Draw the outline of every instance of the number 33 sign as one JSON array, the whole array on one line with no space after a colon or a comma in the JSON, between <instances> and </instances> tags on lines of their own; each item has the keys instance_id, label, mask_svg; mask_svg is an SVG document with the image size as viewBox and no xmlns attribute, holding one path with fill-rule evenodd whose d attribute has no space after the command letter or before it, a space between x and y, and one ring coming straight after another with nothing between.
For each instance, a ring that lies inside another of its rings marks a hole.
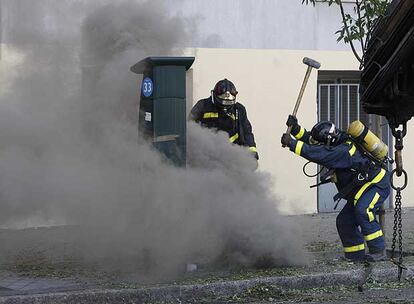
<instances>
[{"instance_id":1,"label":"number 33 sign","mask_svg":"<svg viewBox=\"0 0 414 304\"><path fill-rule=\"evenodd\" d=\"M152 78L146 77L143 79L142 86L142 94L146 97L150 97L152 95L153 91L153 83L151 79Z\"/></svg>"}]
</instances>

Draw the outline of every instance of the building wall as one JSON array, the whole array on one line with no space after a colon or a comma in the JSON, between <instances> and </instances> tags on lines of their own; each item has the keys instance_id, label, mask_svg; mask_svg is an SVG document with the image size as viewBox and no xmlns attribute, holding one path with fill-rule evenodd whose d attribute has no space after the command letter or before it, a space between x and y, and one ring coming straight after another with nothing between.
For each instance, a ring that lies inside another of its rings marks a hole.
<instances>
[{"instance_id":1,"label":"building wall","mask_svg":"<svg viewBox=\"0 0 414 304\"><path fill-rule=\"evenodd\" d=\"M402 201L402 206L409 206L414 207L414 189L412 176L414 175L414 139L413 141L414 135L414 122L412 118L407 125L407 135L404 139L403 160L403 164L404 168L407 172L409 177L409 183L406 189L402 193L403 200ZM402 178L395 178L395 184L400 186L404 183L402 182Z\"/></svg>"},{"instance_id":2,"label":"building wall","mask_svg":"<svg viewBox=\"0 0 414 304\"><path fill-rule=\"evenodd\" d=\"M252 123L260 157L260 170L270 173L275 183L272 191L282 199L284 210L292 213L315 212L317 203L316 190L308 187L315 183L315 179L305 177L302 172L302 166L306 161L280 146L280 137L286 130L285 122L288 114L292 112L295 103L302 83L306 67L302 62L303 57L308 56L321 62L323 70L357 70L358 65L351 52L347 51L330 52L326 51L276 50L220 49L202 49L187 52L194 54L196 58L193 68L193 92L194 102L209 95L212 88L217 80L227 77L234 82L239 92L238 100L246 106L249 118ZM310 128L317 122L317 104L316 100L317 80L317 72L313 71L306 90L297 116L301 124Z\"/></svg>"},{"instance_id":3,"label":"building wall","mask_svg":"<svg viewBox=\"0 0 414 304\"><path fill-rule=\"evenodd\" d=\"M186 46L193 47L238 48L271 49L336 50L347 50L347 46L342 43L337 43L334 34L342 24L338 5L329 6L318 2L315 7L303 5L301 0L165 0L161 2L173 16L184 17L190 24L195 26L196 32L191 25L192 32ZM60 41L61 35L74 35L78 28L65 26L69 20L73 24L81 24L82 16L93 3L111 3L107 0L70 0L60 1L56 6L56 0L1 0L0 5L0 42L17 44L26 43L42 43L44 39L44 33L48 34L48 41ZM354 4L344 1L345 9L351 13Z\"/></svg>"},{"instance_id":4,"label":"building wall","mask_svg":"<svg viewBox=\"0 0 414 304\"><path fill-rule=\"evenodd\" d=\"M265 49L291 49L314 50L348 50L348 46L341 43L336 42L335 32L341 27L340 9L337 5L328 6L327 4L317 3L315 7L302 5L302 0L186 0L169 0L164 2L172 13L181 15L188 18L194 22L198 30L198 34L194 34L189 44L190 47L244 48ZM352 8L354 4L344 0L345 9L352 14Z\"/></svg>"},{"instance_id":5,"label":"building wall","mask_svg":"<svg viewBox=\"0 0 414 304\"><path fill-rule=\"evenodd\" d=\"M276 183L273 190L283 200L285 209L290 212L316 212L316 190L308 188L316 180L305 177L302 173L302 165L306 162L280 146L280 136L286 130L285 121L288 114L292 111L306 68L301 62L304 56L312 57L321 62L323 70L357 70L358 65L346 44L336 42L334 33L340 26L338 7L319 4L315 7L303 6L299 0L165 0L165 4L169 6L172 14L177 14L193 19L198 28L198 33L192 37L187 54L196 56L196 60L191 71L193 82L190 91L194 101L207 96L217 80L226 77L234 81L240 93L239 100L246 105L253 126L260 155L260 170L270 173ZM33 0L19 0L18 4L13 0L0 1L0 14L4 17L0 21L0 43L18 43L27 40L25 28L16 28L27 26L27 32L31 32L31 27L36 27L44 15L53 16L53 12L47 10L52 0L42 0L43 6L37 5L35 11L18 9L30 4ZM316 95L317 72L313 71L298 114L300 123L309 127L315 123L317 118ZM414 149L414 141L409 140L414 129L414 121L408 124L408 135L404 143L404 165L407 171L414 174L414 158L409 155ZM21 60L21 56L10 47L3 46L2 59L0 63L4 65ZM414 205L414 187L409 187L405 190L403 205ZM54 38L62 30L54 26L47 30ZM0 75L1 91L7 88L6 79ZM20 23L25 14L35 21ZM38 43L35 35L28 40ZM12 18L15 9L19 18ZM48 19L54 25L56 20Z\"/></svg>"}]
</instances>

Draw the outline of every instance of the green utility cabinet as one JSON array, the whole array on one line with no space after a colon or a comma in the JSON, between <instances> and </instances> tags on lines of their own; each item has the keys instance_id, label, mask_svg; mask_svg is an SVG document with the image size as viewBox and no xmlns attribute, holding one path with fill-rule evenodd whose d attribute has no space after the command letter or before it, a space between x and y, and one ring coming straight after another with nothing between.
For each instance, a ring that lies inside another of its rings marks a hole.
<instances>
[{"instance_id":1,"label":"green utility cabinet","mask_svg":"<svg viewBox=\"0 0 414 304\"><path fill-rule=\"evenodd\" d=\"M186 72L191 66L196 58L193 57L147 57L131 67L132 72L143 75L143 79L141 83L139 113L139 130L146 140L152 142L153 146L170 160L177 166L185 166L186 160Z\"/></svg>"}]
</instances>

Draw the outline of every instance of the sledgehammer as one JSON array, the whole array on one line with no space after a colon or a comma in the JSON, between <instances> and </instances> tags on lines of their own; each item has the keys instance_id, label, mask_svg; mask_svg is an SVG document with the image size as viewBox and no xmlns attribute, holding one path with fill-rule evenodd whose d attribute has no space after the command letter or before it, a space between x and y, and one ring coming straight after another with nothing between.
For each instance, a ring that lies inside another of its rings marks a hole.
<instances>
[{"instance_id":1,"label":"sledgehammer","mask_svg":"<svg viewBox=\"0 0 414 304\"><path fill-rule=\"evenodd\" d=\"M291 116L296 116L298 109L300 104L309 78L312 70L312 68L319 69L321 65L320 63L315 60L305 57L303 58L303 63L308 66L305 75L299 94L293 111ZM290 135L291 130L292 126L288 127L286 133Z\"/></svg>"}]
</instances>

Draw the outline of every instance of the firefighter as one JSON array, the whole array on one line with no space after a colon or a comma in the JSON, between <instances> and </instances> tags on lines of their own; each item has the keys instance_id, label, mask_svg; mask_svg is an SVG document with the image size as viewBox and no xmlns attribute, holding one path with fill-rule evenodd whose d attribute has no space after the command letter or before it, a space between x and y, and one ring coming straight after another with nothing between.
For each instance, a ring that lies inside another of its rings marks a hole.
<instances>
[{"instance_id":1,"label":"firefighter","mask_svg":"<svg viewBox=\"0 0 414 304\"><path fill-rule=\"evenodd\" d=\"M258 160L258 155L255 140L252 131L252 127L248 119L245 107L240 103L235 100L238 93L233 83L227 79L219 80L211 92L211 97L200 100L195 104L190 113L190 119L201 124L201 125L205 127L227 132L229 136L229 141L234 144L247 147L254 157Z\"/></svg>"},{"instance_id":2,"label":"firefighter","mask_svg":"<svg viewBox=\"0 0 414 304\"><path fill-rule=\"evenodd\" d=\"M337 202L341 199L346 199L346 204L337 216L336 223L338 233L342 243L346 259L354 262L365 261L379 261L385 259L385 242L382 230L376 218L376 214L390 193L389 172L360 150L346 133L337 129L332 122L324 121L317 123L309 132L299 125L296 118L290 114L286 124L292 127L291 134L283 134L281 139L282 145L287 146L294 153L322 166L326 167L329 171L322 180L334 182L339 192L334 198ZM365 250L365 242L368 248L368 254Z\"/></svg>"}]
</instances>

